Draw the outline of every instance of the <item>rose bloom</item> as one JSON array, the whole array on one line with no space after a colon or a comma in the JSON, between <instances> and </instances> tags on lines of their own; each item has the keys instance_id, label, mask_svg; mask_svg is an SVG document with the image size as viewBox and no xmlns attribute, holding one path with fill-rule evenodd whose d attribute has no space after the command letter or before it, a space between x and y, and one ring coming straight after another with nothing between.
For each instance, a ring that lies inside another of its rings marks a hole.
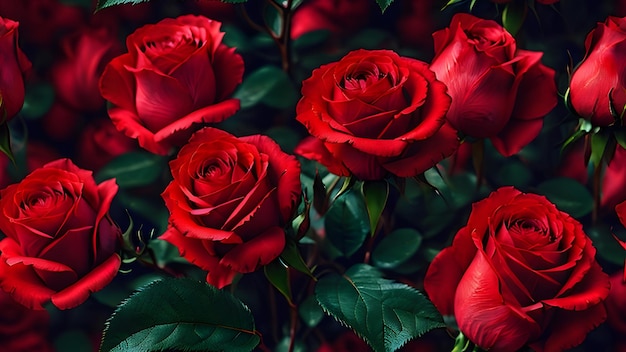
<instances>
[{"instance_id":1,"label":"rose bloom","mask_svg":"<svg viewBox=\"0 0 626 352\"><path fill-rule=\"evenodd\" d=\"M55 92L59 99L73 109L80 111L94 111L104 107L105 102L99 92L98 81L106 64L114 57L122 52L122 48L117 38L105 28L82 28L81 30L63 38L60 45L63 51L63 57L55 63L51 69L52 82L55 88Z\"/></svg>"},{"instance_id":2,"label":"rose bloom","mask_svg":"<svg viewBox=\"0 0 626 352\"><path fill-rule=\"evenodd\" d=\"M401 177L412 177L420 174L454 152L458 146L457 132L446 123L445 115L451 103L444 84L436 79L434 74L424 62L400 56L389 50L357 50L348 54L339 61L324 65L313 71L312 76L303 82L301 99L296 108L297 120L305 126L313 137L303 140L296 149L296 153L319 162L328 168L330 172L343 176L353 175L360 179L369 180L381 179L390 174Z\"/></svg>"},{"instance_id":3,"label":"rose bloom","mask_svg":"<svg viewBox=\"0 0 626 352\"><path fill-rule=\"evenodd\" d=\"M24 74L31 68L31 64L25 55L18 46L18 22L0 17L0 123L16 115L21 109L24 102L24 97L25 93L24 86Z\"/></svg>"},{"instance_id":4,"label":"rose bloom","mask_svg":"<svg viewBox=\"0 0 626 352\"><path fill-rule=\"evenodd\" d=\"M276 143L268 137L259 135L238 138L218 129L206 128L194 134L186 145L182 147L176 159L170 162L173 179L162 194L170 214L168 230L160 238L177 246L181 255L192 263L208 271L207 282L220 288L231 283L236 273L249 273L277 258L283 250L285 243L284 227L292 217L301 195L300 166L295 157L284 153Z\"/></svg>"},{"instance_id":5,"label":"rose bloom","mask_svg":"<svg viewBox=\"0 0 626 352\"><path fill-rule=\"evenodd\" d=\"M595 259L595 249L578 221L560 211L543 196L522 193L511 187L503 187L494 192L487 198L474 204L466 226L458 231L451 247L446 248L437 255L428 269L423 285L433 303L443 315L455 317L459 330L480 347L492 351L515 351L527 345L536 351L560 351L581 344L587 333L606 319L606 312L602 301L609 295L609 279Z\"/></svg>"},{"instance_id":6,"label":"rose bloom","mask_svg":"<svg viewBox=\"0 0 626 352\"><path fill-rule=\"evenodd\" d=\"M0 192L0 229L7 237L0 241L0 285L2 289L12 295L15 300L31 309L43 309L42 305L50 301L59 309L69 309L77 306L86 300L91 292L98 291L107 285L117 273L121 260L116 252L121 231L108 215L110 204L118 188L113 179L97 185L89 171L80 169L67 159L60 159L47 164L26 176L20 183L11 185Z\"/></svg>"},{"instance_id":7,"label":"rose bloom","mask_svg":"<svg viewBox=\"0 0 626 352\"><path fill-rule=\"evenodd\" d=\"M291 36L294 40L306 33L317 30L328 30L337 35L346 34L357 30L362 27L368 22L371 9L371 1L367 0L317 0L304 3L297 8L293 15L291 30Z\"/></svg>"},{"instance_id":8,"label":"rose bloom","mask_svg":"<svg viewBox=\"0 0 626 352\"><path fill-rule=\"evenodd\" d=\"M48 338L49 320L49 315L47 311L43 310L31 310L14 301L10 295L2 291L0 291L0 324L0 341L2 341L2 350L9 352L52 352L54 349Z\"/></svg>"},{"instance_id":9,"label":"rose bloom","mask_svg":"<svg viewBox=\"0 0 626 352\"><path fill-rule=\"evenodd\" d=\"M106 67L100 81L100 90L103 97L111 103L109 114L117 129L124 132L129 137L138 139L140 146L153 153L166 155L172 147L184 144L192 133L199 128L201 123L212 123L219 122L235 113L239 108L239 100L230 97L237 85L241 82L244 68L242 57L221 43L224 33L219 31L220 23L201 16L186 15L173 19L165 19L153 25L145 25L127 37L128 53L114 58Z\"/></svg>"},{"instance_id":10,"label":"rose bloom","mask_svg":"<svg viewBox=\"0 0 626 352\"><path fill-rule=\"evenodd\" d=\"M586 54L584 59L574 71L571 78L569 96L571 105L577 114L590 121L594 125L603 127L613 125L626 106L626 66L624 62L624 53L626 53L626 18L620 18L609 16L604 23L598 23L595 29L588 34L585 41Z\"/></svg>"},{"instance_id":11,"label":"rose bloom","mask_svg":"<svg viewBox=\"0 0 626 352\"><path fill-rule=\"evenodd\" d=\"M497 150L504 156L511 156L534 139L539 133L543 124L543 117L555 107L557 102L557 93L553 70L541 64L542 53L517 49L515 40L505 29L494 21L481 19L468 14L456 14L451 21L450 27L434 33L435 56L430 67L436 74L437 78L446 84L452 101L447 117L452 126L465 135L476 138L489 138Z\"/></svg>"}]
</instances>

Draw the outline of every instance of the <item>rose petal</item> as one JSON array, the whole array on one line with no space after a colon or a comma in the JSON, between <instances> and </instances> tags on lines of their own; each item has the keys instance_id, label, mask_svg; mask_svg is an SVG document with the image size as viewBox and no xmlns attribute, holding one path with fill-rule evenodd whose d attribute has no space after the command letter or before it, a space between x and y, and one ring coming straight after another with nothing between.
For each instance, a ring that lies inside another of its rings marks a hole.
<instances>
[{"instance_id":1,"label":"rose petal","mask_svg":"<svg viewBox=\"0 0 626 352\"><path fill-rule=\"evenodd\" d=\"M52 295L51 300L56 307L63 310L73 308L84 302L89 296L92 293L100 290L110 283L116 275L121 264L121 259L118 254L114 254L101 264L92 269L90 272L81 278L74 284Z\"/></svg>"},{"instance_id":2,"label":"rose petal","mask_svg":"<svg viewBox=\"0 0 626 352\"><path fill-rule=\"evenodd\" d=\"M256 270L259 266L268 264L279 256L285 245L285 233L283 229L279 227L272 227L248 241L234 247L220 260L220 266L225 266L237 272L246 273Z\"/></svg>"}]
</instances>

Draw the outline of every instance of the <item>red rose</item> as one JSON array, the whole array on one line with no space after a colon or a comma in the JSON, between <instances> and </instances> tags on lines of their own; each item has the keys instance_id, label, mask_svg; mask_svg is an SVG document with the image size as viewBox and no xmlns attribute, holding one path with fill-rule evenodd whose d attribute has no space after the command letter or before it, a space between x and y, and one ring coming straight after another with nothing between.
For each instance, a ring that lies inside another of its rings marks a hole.
<instances>
[{"instance_id":1,"label":"red rose","mask_svg":"<svg viewBox=\"0 0 626 352\"><path fill-rule=\"evenodd\" d=\"M96 172L102 167L116 157L137 148L135 140L129 138L120 132L116 130L114 126L109 119L98 119L86 127L79 138L77 150L77 164L85 168Z\"/></svg>"},{"instance_id":2,"label":"red rose","mask_svg":"<svg viewBox=\"0 0 626 352\"><path fill-rule=\"evenodd\" d=\"M10 352L50 352L54 351L52 345L48 339L49 319L49 314L43 310L31 310L14 301L10 295L2 291L0 291L0 324L0 341L2 341L2 350Z\"/></svg>"},{"instance_id":3,"label":"red rose","mask_svg":"<svg viewBox=\"0 0 626 352\"><path fill-rule=\"evenodd\" d=\"M192 133L199 128L201 123L219 122L235 113L239 108L239 100L229 97L243 77L243 60L233 49L221 44L223 33L219 31L220 23L201 16L186 15L173 19L165 19L154 25L147 25L137 30L127 38L127 47L129 52L113 59L106 67L100 81L100 89L103 97L112 103L109 114L116 128L132 138L137 138L142 147L153 153L166 155L171 147L183 145Z\"/></svg>"},{"instance_id":4,"label":"red rose","mask_svg":"<svg viewBox=\"0 0 626 352\"><path fill-rule=\"evenodd\" d=\"M86 300L91 292L98 291L108 284L117 273L121 260L116 252L121 231L108 216L109 207L118 188L113 179L96 185L90 171L80 169L67 159L60 159L34 171L17 184L10 185L0 192L0 229L7 237L0 241L0 286L18 302L32 309L43 309L42 305L49 301L60 309L74 308Z\"/></svg>"},{"instance_id":5,"label":"red rose","mask_svg":"<svg viewBox=\"0 0 626 352\"><path fill-rule=\"evenodd\" d=\"M82 30L64 38L60 43L63 50L63 56L51 69L52 82L55 88L55 92L60 100L72 108L79 111L93 111L104 107L104 100L100 94L98 82L106 64L115 56L122 52L121 46L117 39L105 28L96 29L84 28Z\"/></svg>"},{"instance_id":6,"label":"red rose","mask_svg":"<svg viewBox=\"0 0 626 352\"><path fill-rule=\"evenodd\" d=\"M321 163L333 173L344 176L353 175L361 179L370 180L380 179L390 174L402 177L411 177L420 174L454 152L458 146L457 133L447 124L445 118L450 102L445 85L437 80L426 64L417 60L400 56L389 50L358 50L350 53L337 62L324 65L313 71L312 76L303 82L302 97L296 108L297 120L306 126L313 138L305 139L296 149L296 153Z\"/></svg>"},{"instance_id":7,"label":"red rose","mask_svg":"<svg viewBox=\"0 0 626 352\"><path fill-rule=\"evenodd\" d=\"M614 124L626 105L626 68L623 54L626 50L626 18L620 18L609 16L604 23L598 23L595 29L588 34L585 41L586 53L585 58L576 69L571 77L569 96L571 105L577 114L591 121L596 126L609 126Z\"/></svg>"},{"instance_id":8,"label":"red rose","mask_svg":"<svg viewBox=\"0 0 626 352\"><path fill-rule=\"evenodd\" d=\"M284 248L285 236L283 228L292 216L302 191L299 178L300 166L295 157L285 154L274 141L267 137L259 135L237 138L223 131L212 128L205 128L193 135L187 144L181 148L177 158L170 162L173 180L162 194L170 214L168 230L161 238L177 246L182 256L201 268L208 271L207 282L220 288L231 283L235 274L251 272L277 258Z\"/></svg>"},{"instance_id":9,"label":"red rose","mask_svg":"<svg viewBox=\"0 0 626 352\"><path fill-rule=\"evenodd\" d=\"M0 124L6 119L13 117L21 110L24 100L24 73L31 68L31 64L24 54L18 46L18 23L11 20L0 17Z\"/></svg>"},{"instance_id":10,"label":"red rose","mask_svg":"<svg viewBox=\"0 0 626 352\"><path fill-rule=\"evenodd\" d=\"M602 302L609 292L609 280L595 259L595 249L578 221L560 211L543 196L522 193L511 187L502 187L487 198L474 204L466 226L458 231L451 247L446 248L435 257L426 274L424 287L434 304L444 316L454 316L461 332L480 347L492 351L515 351L527 345L536 351L560 351L580 344L587 333L606 319L606 312Z\"/></svg>"},{"instance_id":11,"label":"red rose","mask_svg":"<svg viewBox=\"0 0 626 352\"><path fill-rule=\"evenodd\" d=\"M515 39L501 26L494 21L481 19L468 14L456 14L451 21L450 27L434 33L435 56L430 67L436 74L437 78L446 84L453 101L447 116L452 126L466 136L491 139L495 148L504 156L513 155L530 142L540 133L544 118L557 104L557 93L553 70L541 64L542 53L516 49Z\"/></svg>"},{"instance_id":12,"label":"red rose","mask_svg":"<svg viewBox=\"0 0 626 352\"><path fill-rule=\"evenodd\" d=\"M293 14L291 30L291 37L295 39L306 33L317 30L328 30L336 34L343 34L355 31L364 26L369 20L371 1L367 0L318 0L303 3Z\"/></svg>"}]
</instances>

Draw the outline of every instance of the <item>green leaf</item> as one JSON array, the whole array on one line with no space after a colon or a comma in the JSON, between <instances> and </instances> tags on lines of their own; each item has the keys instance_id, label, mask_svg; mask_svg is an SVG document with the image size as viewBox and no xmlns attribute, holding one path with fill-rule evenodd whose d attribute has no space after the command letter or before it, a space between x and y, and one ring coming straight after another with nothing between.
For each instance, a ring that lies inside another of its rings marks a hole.
<instances>
[{"instance_id":1,"label":"green leaf","mask_svg":"<svg viewBox=\"0 0 626 352\"><path fill-rule=\"evenodd\" d=\"M521 27L523 23L526 16L527 9L525 3L520 1L514 1L507 4L506 5L502 13L502 22L505 29L513 36L515 36Z\"/></svg>"},{"instance_id":2,"label":"green leaf","mask_svg":"<svg viewBox=\"0 0 626 352\"><path fill-rule=\"evenodd\" d=\"M591 135L591 153L590 160L596 168L599 167L605 152L607 150L606 148L609 141L609 135L600 132L596 132Z\"/></svg>"},{"instance_id":3,"label":"green leaf","mask_svg":"<svg viewBox=\"0 0 626 352\"><path fill-rule=\"evenodd\" d=\"M151 1L149 0L99 0L97 5L96 8L96 12L108 7L125 4L131 4L133 5L138 4L144 2Z\"/></svg>"},{"instance_id":4,"label":"green leaf","mask_svg":"<svg viewBox=\"0 0 626 352\"><path fill-rule=\"evenodd\" d=\"M367 211L363 200L360 194L354 191L349 191L335 200L325 216L324 224L328 240L345 256L348 257L355 253L361 246L370 232L370 228Z\"/></svg>"},{"instance_id":5,"label":"green leaf","mask_svg":"<svg viewBox=\"0 0 626 352\"><path fill-rule=\"evenodd\" d=\"M234 94L234 97L240 99L241 109L249 108L259 103L262 103L271 107L282 109L288 108L296 104L298 98L297 91L294 87L287 73L275 66L264 66L253 72L246 78Z\"/></svg>"},{"instance_id":6,"label":"green leaf","mask_svg":"<svg viewBox=\"0 0 626 352\"><path fill-rule=\"evenodd\" d=\"M93 350L93 346L90 338L84 331L80 330L68 330L63 332L55 338L54 343L55 350L59 351L68 352L78 352L89 351Z\"/></svg>"},{"instance_id":7,"label":"green leaf","mask_svg":"<svg viewBox=\"0 0 626 352\"><path fill-rule=\"evenodd\" d=\"M5 122L0 123L0 151L5 155L15 164L15 159L11 149L10 132L8 125L8 121L3 121Z\"/></svg>"},{"instance_id":8,"label":"green leaf","mask_svg":"<svg viewBox=\"0 0 626 352\"><path fill-rule=\"evenodd\" d=\"M298 307L299 314L301 318L307 326L312 328L318 325L324 317L324 313L323 310L317 301L315 296L311 295L306 298Z\"/></svg>"},{"instance_id":9,"label":"green leaf","mask_svg":"<svg viewBox=\"0 0 626 352\"><path fill-rule=\"evenodd\" d=\"M584 216L590 213L593 207L593 198L587 188L575 180L569 178L561 177L547 180L537 186L538 193L545 195L550 201L556 205L558 209L576 218Z\"/></svg>"},{"instance_id":10,"label":"green leaf","mask_svg":"<svg viewBox=\"0 0 626 352\"><path fill-rule=\"evenodd\" d=\"M515 160L511 159L506 162L497 172L494 181L497 184L502 186L507 185L511 185L517 188L524 188L529 185L533 178L532 172L522 162Z\"/></svg>"},{"instance_id":11,"label":"green leaf","mask_svg":"<svg viewBox=\"0 0 626 352\"><path fill-rule=\"evenodd\" d=\"M328 39L331 35L331 31L327 29L320 30L316 30L308 32L303 34L295 40L294 39L293 46L294 50L297 51L327 42Z\"/></svg>"},{"instance_id":12,"label":"green leaf","mask_svg":"<svg viewBox=\"0 0 626 352\"><path fill-rule=\"evenodd\" d=\"M422 241L422 236L417 230L409 228L404 228L395 230L382 239L380 243L376 247L372 253L372 261L377 267L385 269L391 269L399 266L411 259L418 250Z\"/></svg>"},{"instance_id":13,"label":"green leaf","mask_svg":"<svg viewBox=\"0 0 626 352\"><path fill-rule=\"evenodd\" d=\"M191 351L225 350L232 351L250 351L261 341L255 330L252 314L244 304L229 293L218 289L205 283L189 279L179 279L168 278L150 283L124 301L107 321L100 350L114 352L133 351L137 352L148 351L178 350Z\"/></svg>"},{"instance_id":14,"label":"green leaf","mask_svg":"<svg viewBox=\"0 0 626 352\"><path fill-rule=\"evenodd\" d=\"M371 346L374 351L394 351L400 348L407 342L433 329L445 326L441 316L437 310L427 298L418 291L404 284L394 282L383 278L380 272L374 268L365 264L357 264L349 269L344 275L332 274L322 277L318 282L315 288L315 294L318 301L325 311L343 324L349 326Z\"/></svg>"},{"instance_id":15,"label":"green leaf","mask_svg":"<svg viewBox=\"0 0 626 352\"><path fill-rule=\"evenodd\" d=\"M284 296L290 305L292 305L292 296L288 268L282 263L280 259L276 259L264 267L264 273L269 282Z\"/></svg>"},{"instance_id":16,"label":"green leaf","mask_svg":"<svg viewBox=\"0 0 626 352\"><path fill-rule=\"evenodd\" d=\"M95 179L99 182L109 179L115 178L120 188L128 188L148 185L157 180L161 175L163 170L166 165L166 158L146 152L140 151L135 152L131 152L118 156L106 165L96 174Z\"/></svg>"},{"instance_id":17,"label":"green leaf","mask_svg":"<svg viewBox=\"0 0 626 352\"><path fill-rule=\"evenodd\" d=\"M315 280L316 279L313 275L310 269L309 269L301 255L296 243L291 238L287 238L285 247L281 253L280 257L286 264L294 269L303 273Z\"/></svg>"},{"instance_id":18,"label":"green leaf","mask_svg":"<svg viewBox=\"0 0 626 352\"><path fill-rule=\"evenodd\" d=\"M365 199L367 209L370 223L370 228L372 237L375 234L379 221L386 204L389 193L389 184L385 181L364 181L362 185L362 192Z\"/></svg>"},{"instance_id":19,"label":"green leaf","mask_svg":"<svg viewBox=\"0 0 626 352\"><path fill-rule=\"evenodd\" d=\"M379 6L381 10L381 13L384 13L387 8L392 4L394 0L376 0L376 1Z\"/></svg>"},{"instance_id":20,"label":"green leaf","mask_svg":"<svg viewBox=\"0 0 626 352\"><path fill-rule=\"evenodd\" d=\"M55 94L52 85L43 83L41 84L37 84L29 85L26 89L26 93L23 106L19 113L26 118L33 119L41 117L49 111L54 101Z\"/></svg>"},{"instance_id":21,"label":"green leaf","mask_svg":"<svg viewBox=\"0 0 626 352\"><path fill-rule=\"evenodd\" d=\"M621 247L613 236L611 227L606 224L598 224L585 229L585 233L588 235L597 251L598 256L607 261L616 265L623 266L626 259L626 251ZM623 235L623 231L621 227L612 229L619 235ZM623 236L617 236L623 238Z\"/></svg>"},{"instance_id":22,"label":"green leaf","mask_svg":"<svg viewBox=\"0 0 626 352\"><path fill-rule=\"evenodd\" d=\"M626 130L620 129L613 131L614 135L614 137L616 141L622 148L626 149Z\"/></svg>"},{"instance_id":23,"label":"green leaf","mask_svg":"<svg viewBox=\"0 0 626 352\"><path fill-rule=\"evenodd\" d=\"M443 7L441 10L443 11L443 10L452 5L453 5L465 2L467 0L449 0ZM471 11L471 8L470 9Z\"/></svg>"}]
</instances>

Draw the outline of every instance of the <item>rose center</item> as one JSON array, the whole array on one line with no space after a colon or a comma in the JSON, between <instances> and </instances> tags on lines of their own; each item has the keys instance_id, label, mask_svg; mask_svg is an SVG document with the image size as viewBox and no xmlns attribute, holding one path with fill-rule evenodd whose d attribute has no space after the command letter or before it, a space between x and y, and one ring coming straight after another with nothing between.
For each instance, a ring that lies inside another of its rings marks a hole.
<instances>
[{"instance_id":1,"label":"rose center","mask_svg":"<svg viewBox=\"0 0 626 352\"><path fill-rule=\"evenodd\" d=\"M21 203L20 206L23 210L28 211L33 209L49 207L50 203L54 202L58 198L64 198L68 195L66 193L59 190L54 189L47 192L43 191L33 194Z\"/></svg>"},{"instance_id":2,"label":"rose center","mask_svg":"<svg viewBox=\"0 0 626 352\"><path fill-rule=\"evenodd\" d=\"M546 236L550 244L556 241L556 237L538 220L534 219L519 219L515 220L511 227L513 231L523 234L535 234L543 236L545 238Z\"/></svg>"}]
</instances>

